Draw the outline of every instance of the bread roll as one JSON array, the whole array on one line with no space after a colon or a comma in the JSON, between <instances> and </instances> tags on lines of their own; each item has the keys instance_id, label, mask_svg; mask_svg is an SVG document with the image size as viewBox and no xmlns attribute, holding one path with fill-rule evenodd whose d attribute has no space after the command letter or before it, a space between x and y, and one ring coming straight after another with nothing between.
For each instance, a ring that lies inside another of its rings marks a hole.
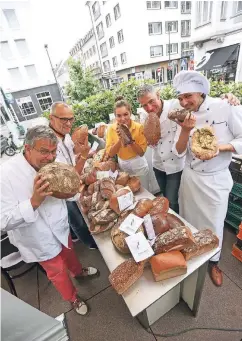
<instances>
[{"instance_id":1,"label":"bread roll","mask_svg":"<svg viewBox=\"0 0 242 341\"><path fill-rule=\"evenodd\" d=\"M167 198L163 197L158 197L153 200L153 207L149 212L150 215L152 215L160 213L167 213L169 209L169 202Z\"/></svg>"},{"instance_id":2,"label":"bread roll","mask_svg":"<svg viewBox=\"0 0 242 341\"><path fill-rule=\"evenodd\" d=\"M119 185L126 186L129 179L129 174L126 172L119 172L118 176L115 183L117 184L115 185Z\"/></svg>"},{"instance_id":3,"label":"bread roll","mask_svg":"<svg viewBox=\"0 0 242 341\"><path fill-rule=\"evenodd\" d=\"M159 281L178 276L185 274L187 271L187 267L186 262L181 252L179 251L172 251L170 252L164 253L154 256L150 259L151 268L154 276L155 281Z\"/></svg>"},{"instance_id":4,"label":"bread roll","mask_svg":"<svg viewBox=\"0 0 242 341\"><path fill-rule=\"evenodd\" d=\"M146 215L147 215L149 211L153 206L153 201L149 199L140 199L136 205L133 211L134 214L142 218Z\"/></svg>"},{"instance_id":5,"label":"bread roll","mask_svg":"<svg viewBox=\"0 0 242 341\"><path fill-rule=\"evenodd\" d=\"M169 224L171 229L175 228L176 227L185 226L185 225L182 220L181 220L176 216L173 214L167 213L167 220Z\"/></svg>"},{"instance_id":6,"label":"bread roll","mask_svg":"<svg viewBox=\"0 0 242 341\"><path fill-rule=\"evenodd\" d=\"M159 213L157 214L151 215L151 218L153 225L155 233L156 236L169 230L170 228L170 227L169 223L167 219L167 215L163 213Z\"/></svg>"},{"instance_id":7,"label":"bread roll","mask_svg":"<svg viewBox=\"0 0 242 341\"><path fill-rule=\"evenodd\" d=\"M109 276L109 280L112 286L117 292L118 294L122 294L130 287L142 276L144 269L144 262L137 263L132 259L128 259L128 260L119 265Z\"/></svg>"},{"instance_id":8,"label":"bread roll","mask_svg":"<svg viewBox=\"0 0 242 341\"><path fill-rule=\"evenodd\" d=\"M115 183L113 179L109 179L109 178L107 179L102 179L100 185L100 191L102 198L107 199L109 200L111 197L116 191L115 187Z\"/></svg>"},{"instance_id":9,"label":"bread roll","mask_svg":"<svg viewBox=\"0 0 242 341\"><path fill-rule=\"evenodd\" d=\"M127 186L131 189L133 193L135 193L139 191L141 187L141 184L139 178L135 176L134 176L130 177L130 178L127 183Z\"/></svg>"},{"instance_id":10,"label":"bread roll","mask_svg":"<svg viewBox=\"0 0 242 341\"><path fill-rule=\"evenodd\" d=\"M193 245L194 245L195 241L193 236L189 228L185 226L181 227L179 227L168 230L168 231L161 234L157 237L155 242L153 246L154 252L157 254L170 251L178 250L182 250Z\"/></svg>"},{"instance_id":11,"label":"bread roll","mask_svg":"<svg viewBox=\"0 0 242 341\"><path fill-rule=\"evenodd\" d=\"M217 237L211 230L207 229L198 232L193 235L195 240L195 244L189 247L182 250L182 252L186 260L188 260L194 257L198 256L202 254L218 247L219 243L219 241Z\"/></svg>"},{"instance_id":12,"label":"bread roll","mask_svg":"<svg viewBox=\"0 0 242 341\"><path fill-rule=\"evenodd\" d=\"M79 192L80 186L80 179L79 175L75 169L75 168L69 165L62 163L57 162L53 162L46 165L39 170L38 174L42 175L46 178L46 182L49 182L48 191L53 192L52 196L57 198L64 199L70 198L74 196Z\"/></svg>"},{"instance_id":13,"label":"bread roll","mask_svg":"<svg viewBox=\"0 0 242 341\"><path fill-rule=\"evenodd\" d=\"M123 188L119 190L111 196L110 201L110 208L116 212L118 214L122 213L121 212L119 208L118 197L119 197L128 193L132 191L131 190L125 187L126 188Z\"/></svg>"}]
</instances>

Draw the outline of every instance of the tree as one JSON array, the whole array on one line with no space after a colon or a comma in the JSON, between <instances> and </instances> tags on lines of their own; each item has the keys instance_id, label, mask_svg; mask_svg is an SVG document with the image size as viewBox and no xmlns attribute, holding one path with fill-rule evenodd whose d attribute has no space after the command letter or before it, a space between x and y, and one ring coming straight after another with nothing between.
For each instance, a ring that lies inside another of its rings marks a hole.
<instances>
[{"instance_id":1,"label":"tree","mask_svg":"<svg viewBox=\"0 0 242 341\"><path fill-rule=\"evenodd\" d=\"M88 70L84 71L79 61L77 61L72 58L71 57L68 61L70 76L70 81L66 86L65 90L66 90L67 95L71 97L71 101L79 101L79 102L88 97L92 95L94 95L100 91L100 85L98 81L94 78L92 72Z\"/></svg>"}]
</instances>

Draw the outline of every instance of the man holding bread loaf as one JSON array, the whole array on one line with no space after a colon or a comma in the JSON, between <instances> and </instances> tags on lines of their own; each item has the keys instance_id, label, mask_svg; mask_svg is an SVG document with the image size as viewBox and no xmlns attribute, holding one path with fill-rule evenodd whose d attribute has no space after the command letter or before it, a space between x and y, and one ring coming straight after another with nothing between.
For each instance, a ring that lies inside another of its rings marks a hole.
<instances>
[{"instance_id":1,"label":"man holding bread loaf","mask_svg":"<svg viewBox=\"0 0 242 341\"><path fill-rule=\"evenodd\" d=\"M88 306L77 296L77 290L74 286L69 276L69 271L72 277L90 277L98 274L98 269L91 267L84 268L80 263L74 251L69 228L66 200L55 198L50 190L50 182L46 182L46 177L37 172L47 165L51 165L55 159L57 151L57 138L53 131L48 126L35 126L27 131L24 148L24 153L19 154L7 162L2 165L1 188L1 229L8 233L10 242L18 248L22 258L27 263L31 263L38 262L45 270L49 279L60 293L63 299L71 302L74 308L78 314L85 315L88 311ZM68 199L75 200L75 197Z\"/></svg>"},{"instance_id":2,"label":"man holding bread loaf","mask_svg":"<svg viewBox=\"0 0 242 341\"><path fill-rule=\"evenodd\" d=\"M222 246L224 222L227 211L229 194L232 188L233 183L231 175L228 168L232 158L232 153L242 154L242 106L231 106L225 101L219 98L212 98L208 96L210 89L210 84L206 77L195 71L182 71L174 77L173 84L177 92L180 105L189 112L183 121L176 120L181 128L174 141L173 150L176 156L185 159L185 165L182 176L179 197L180 212L181 216L194 226L199 229L209 228L218 236L220 249ZM217 264L220 258L220 252L211 259L210 275L215 285L220 286L222 283L222 273Z\"/></svg>"},{"instance_id":3,"label":"man holding bread loaf","mask_svg":"<svg viewBox=\"0 0 242 341\"><path fill-rule=\"evenodd\" d=\"M62 102L57 102L52 104L50 112L50 127L54 132L57 135L58 143L56 161L64 163L71 165L75 167L79 174L81 174L88 156L90 149L88 142L88 136L86 136L86 140L84 145L79 145L78 148L79 153L76 159L75 153L77 149L72 140L70 134L74 120L74 114L71 108L66 103ZM71 229L78 238L80 240L91 249L96 249L97 247L95 242L89 231L87 226L79 209L76 202L67 202L67 204L69 219Z\"/></svg>"}]
</instances>

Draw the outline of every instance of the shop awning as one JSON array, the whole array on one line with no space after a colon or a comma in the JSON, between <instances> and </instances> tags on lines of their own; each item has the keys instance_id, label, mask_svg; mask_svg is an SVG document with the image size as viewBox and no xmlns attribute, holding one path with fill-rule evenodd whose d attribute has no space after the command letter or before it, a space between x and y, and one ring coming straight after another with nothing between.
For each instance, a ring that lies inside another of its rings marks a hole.
<instances>
[{"instance_id":1,"label":"shop awning","mask_svg":"<svg viewBox=\"0 0 242 341\"><path fill-rule=\"evenodd\" d=\"M239 44L234 44L236 45L233 45L217 49L209 51L206 52L206 53L196 67L196 71L209 70L217 69L222 68L227 61L231 60L235 60L237 57L237 53L234 54L235 50L238 48Z\"/></svg>"}]
</instances>

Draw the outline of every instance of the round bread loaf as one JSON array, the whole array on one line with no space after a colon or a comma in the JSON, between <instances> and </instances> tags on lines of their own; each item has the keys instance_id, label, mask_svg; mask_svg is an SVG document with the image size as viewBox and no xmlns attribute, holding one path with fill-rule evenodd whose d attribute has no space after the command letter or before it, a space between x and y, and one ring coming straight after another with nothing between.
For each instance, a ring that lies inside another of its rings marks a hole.
<instances>
[{"instance_id":1,"label":"round bread loaf","mask_svg":"<svg viewBox=\"0 0 242 341\"><path fill-rule=\"evenodd\" d=\"M100 162L96 162L94 165L95 168L100 171L107 171L112 170L113 173L117 168L117 163L111 160L108 161Z\"/></svg>"},{"instance_id":2,"label":"round bread loaf","mask_svg":"<svg viewBox=\"0 0 242 341\"><path fill-rule=\"evenodd\" d=\"M131 190L127 188L122 188L119 190L111 196L110 200L110 204L109 204L111 209L112 209L118 214L120 214L121 213L119 208L118 197L119 197L128 193L132 191Z\"/></svg>"},{"instance_id":3,"label":"round bread loaf","mask_svg":"<svg viewBox=\"0 0 242 341\"><path fill-rule=\"evenodd\" d=\"M96 182L97 180L96 172L94 171L92 171L88 173L85 179L85 184L89 186L91 184Z\"/></svg>"},{"instance_id":4,"label":"round bread loaf","mask_svg":"<svg viewBox=\"0 0 242 341\"><path fill-rule=\"evenodd\" d=\"M127 183L127 186L131 189L133 193L135 193L139 191L141 187L141 184L139 178L135 176L134 176L130 177L130 178Z\"/></svg>"},{"instance_id":5,"label":"round bread loaf","mask_svg":"<svg viewBox=\"0 0 242 341\"><path fill-rule=\"evenodd\" d=\"M156 236L169 230L170 228L169 222L168 222L167 218L167 214L162 213L158 213L151 216L151 218L153 225Z\"/></svg>"},{"instance_id":6,"label":"round bread loaf","mask_svg":"<svg viewBox=\"0 0 242 341\"><path fill-rule=\"evenodd\" d=\"M176 216L173 214L167 213L167 220L169 224L171 229L181 226L185 226L185 225L182 220L181 220Z\"/></svg>"},{"instance_id":7,"label":"round bread loaf","mask_svg":"<svg viewBox=\"0 0 242 341\"><path fill-rule=\"evenodd\" d=\"M191 113L187 110L185 109L175 109L171 111L168 114L168 118L171 120L178 120L179 122L183 122L188 114Z\"/></svg>"},{"instance_id":8,"label":"round bread loaf","mask_svg":"<svg viewBox=\"0 0 242 341\"><path fill-rule=\"evenodd\" d=\"M129 254L130 252L130 251L127 244L125 240L125 239L129 235L119 230L120 223L118 223L112 228L111 233L111 239L114 245L121 253L125 254ZM137 232L135 233L140 232L144 233L144 229L142 225L137 231Z\"/></svg>"},{"instance_id":9,"label":"round bread loaf","mask_svg":"<svg viewBox=\"0 0 242 341\"><path fill-rule=\"evenodd\" d=\"M129 174L126 172L119 172L118 176L115 183L117 184L115 185L119 185L126 186L129 179Z\"/></svg>"},{"instance_id":10,"label":"round bread loaf","mask_svg":"<svg viewBox=\"0 0 242 341\"><path fill-rule=\"evenodd\" d=\"M83 125L81 126L76 128L73 132L71 137L73 142L76 143L84 144L88 135L88 127L87 125Z\"/></svg>"},{"instance_id":11,"label":"round bread loaf","mask_svg":"<svg viewBox=\"0 0 242 341\"><path fill-rule=\"evenodd\" d=\"M116 192L114 180L113 179L105 178L107 179L102 179L100 185L100 191L102 198L107 199L109 200L114 193Z\"/></svg>"},{"instance_id":12,"label":"round bread loaf","mask_svg":"<svg viewBox=\"0 0 242 341\"><path fill-rule=\"evenodd\" d=\"M144 134L147 140L148 145L152 145L153 146L157 144L161 137L161 133L160 122L159 118L156 113L149 113L148 116L145 121L144 126Z\"/></svg>"},{"instance_id":13,"label":"round bread loaf","mask_svg":"<svg viewBox=\"0 0 242 341\"><path fill-rule=\"evenodd\" d=\"M62 163L57 162L53 162L46 165L40 169L38 173L44 176L49 183L48 191L53 192L52 196L61 199L65 199L70 198L74 196L79 192L80 186L80 179L79 175L75 169L75 168L69 165Z\"/></svg>"},{"instance_id":14,"label":"round bread loaf","mask_svg":"<svg viewBox=\"0 0 242 341\"><path fill-rule=\"evenodd\" d=\"M147 215L149 211L153 206L153 201L149 199L140 199L136 205L133 212L136 215L142 218L146 215Z\"/></svg>"},{"instance_id":15,"label":"round bread loaf","mask_svg":"<svg viewBox=\"0 0 242 341\"><path fill-rule=\"evenodd\" d=\"M100 125L97 129L97 134L99 138L104 138L106 127L106 125Z\"/></svg>"},{"instance_id":16,"label":"round bread loaf","mask_svg":"<svg viewBox=\"0 0 242 341\"><path fill-rule=\"evenodd\" d=\"M193 153L194 153L196 157L202 160L208 160L216 156L218 151L218 143L213 130L210 126L199 129L198 129L193 133L192 138L191 149Z\"/></svg>"},{"instance_id":17,"label":"round bread loaf","mask_svg":"<svg viewBox=\"0 0 242 341\"><path fill-rule=\"evenodd\" d=\"M149 212L150 215L153 215L159 213L167 213L169 209L169 202L167 198L163 197L157 197L157 198L153 200L153 207Z\"/></svg>"}]
</instances>

